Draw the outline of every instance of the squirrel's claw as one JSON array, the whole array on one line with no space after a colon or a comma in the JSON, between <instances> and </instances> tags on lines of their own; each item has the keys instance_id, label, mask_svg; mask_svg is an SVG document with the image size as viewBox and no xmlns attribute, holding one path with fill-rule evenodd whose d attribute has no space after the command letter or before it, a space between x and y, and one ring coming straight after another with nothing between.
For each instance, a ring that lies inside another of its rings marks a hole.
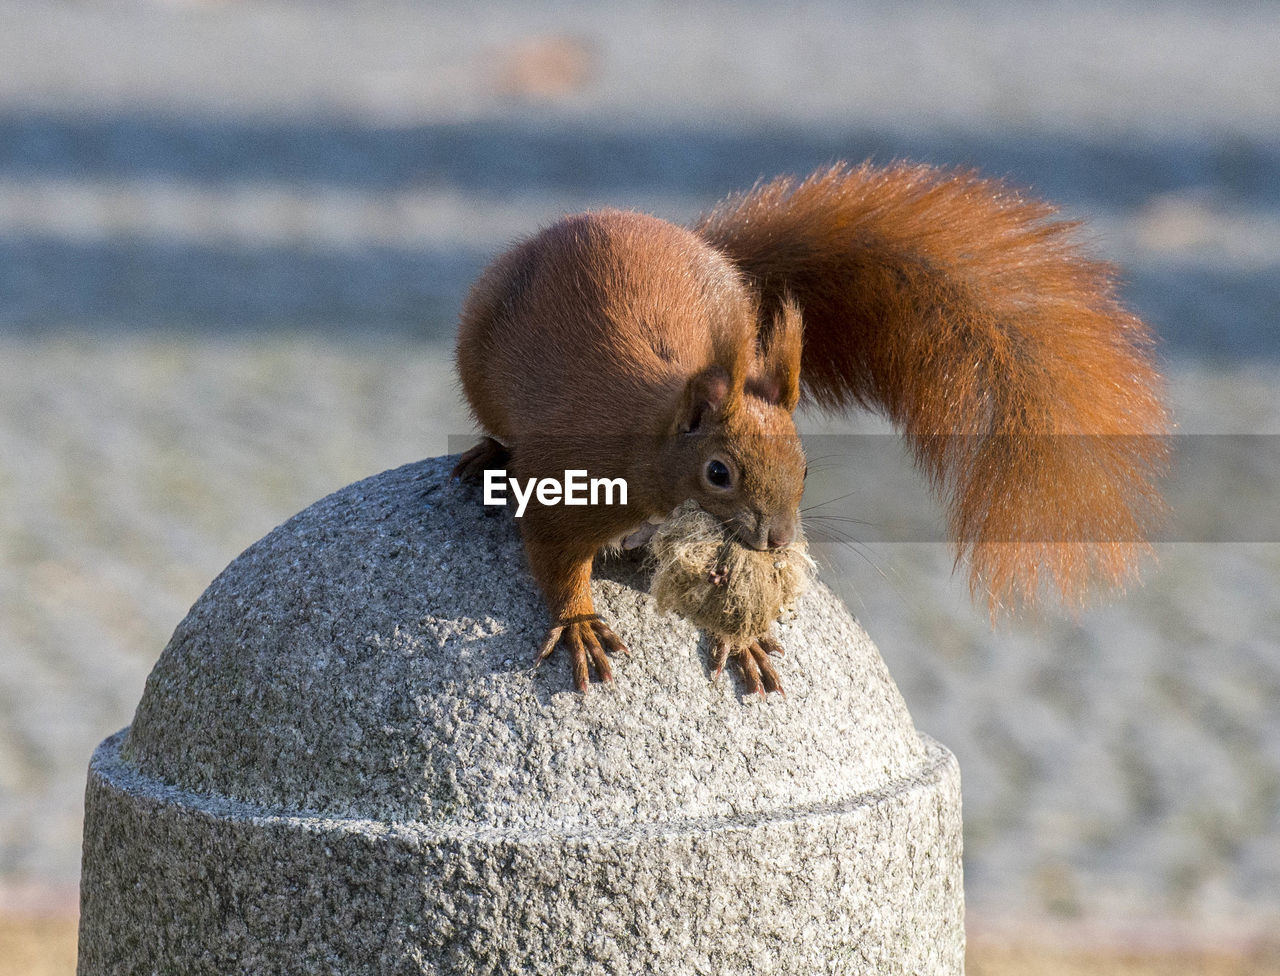
<instances>
[{"instance_id":1,"label":"squirrel's claw","mask_svg":"<svg viewBox=\"0 0 1280 976\"><path fill-rule=\"evenodd\" d=\"M613 682L612 669L606 652L629 654L628 648L611 628L596 616L554 624L550 627L534 662L535 667L552 654L557 646L563 645L569 653L571 670L577 690L584 693L588 691L592 668L601 682Z\"/></svg>"},{"instance_id":2,"label":"squirrel's claw","mask_svg":"<svg viewBox=\"0 0 1280 976\"><path fill-rule=\"evenodd\" d=\"M718 638L715 645L713 676L717 681L720 678L729 657L733 651L733 645L726 640Z\"/></svg>"},{"instance_id":3,"label":"squirrel's claw","mask_svg":"<svg viewBox=\"0 0 1280 976\"><path fill-rule=\"evenodd\" d=\"M716 642L713 674L718 680L730 656L734 657L750 690L764 698L769 692L777 692L786 697L779 676L770 659L770 654L783 655L783 649L775 639L767 634L742 643L733 643L724 638L717 638Z\"/></svg>"}]
</instances>

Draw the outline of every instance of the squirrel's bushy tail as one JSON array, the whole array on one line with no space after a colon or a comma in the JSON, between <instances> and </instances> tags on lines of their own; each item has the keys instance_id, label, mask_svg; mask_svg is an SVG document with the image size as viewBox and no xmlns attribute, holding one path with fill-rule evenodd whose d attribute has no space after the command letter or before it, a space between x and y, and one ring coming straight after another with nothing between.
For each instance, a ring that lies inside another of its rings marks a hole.
<instances>
[{"instance_id":1,"label":"squirrel's bushy tail","mask_svg":"<svg viewBox=\"0 0 1280 976\"><path fill-rule=\"evenodd\" d=\"M858 404L883 410L909 436L918 464L943 496L959 560L969 561L971 590L985 595L993 613L1019 599L1033 602L1050 581L1068 603L1079 603L1095 585L1116 586L1128 577L1162 505L1154 483L1166 463L1168 422L1147 328L1116 299L1111 267L1085 256L1073 239L1074 223L1054 219L1054 208L970 173L901 164L885 168L837 166L800 181L781 178L729 199L700 220L695 230L734 261L761 293L764 323L787 298L800 305L804 324L801 379L807 396L826 409Z\"/></svg>"}]
</instances>

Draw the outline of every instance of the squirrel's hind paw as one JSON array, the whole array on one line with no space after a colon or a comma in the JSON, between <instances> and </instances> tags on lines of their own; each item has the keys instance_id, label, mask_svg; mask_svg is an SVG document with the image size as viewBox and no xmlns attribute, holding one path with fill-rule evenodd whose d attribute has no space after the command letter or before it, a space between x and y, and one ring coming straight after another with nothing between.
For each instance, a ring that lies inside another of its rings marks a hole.
<instances>
[{"instance_id":1,"label":"squirrel's hind paw","mask_svg":"<svg viewBox=\"0 0 1280 976\"><path fill-rule=\"evenodd\" d=\"M606 652L629 654L628 648L613 630L597 616L591 615L553 624L549 629L534 663L535 667L552 654L557 646L562 645L568 650L575 685L580 692L587 693L592 667L601 682L613 682L611 667Z\"/></svg>"},{"instance_id":2,"label":"squirrel's hind paw","mask_svg":"<svg viewBox=\"0 0 1280 976\"><path fill-rule=\"evenodd\" d=\"M777 692L786 697L778 675L769 655L784 655L783 647L772 637L766 634L740 643L721 637L716 638L714 676L719 679L730 656L735 659L750 690L764 697L770 692Z\"/></svg>"},{"instance_id":3,"label":"squirrel's hind paw","mask_svg":"<svg viewBox=\"0 0 1280 976\"><path fill-rule=\"evenodd\" d=\"M505 469L509 464L511 456L510 451L500 443L491 437L484 437L481 441L464 453L451 472L451 477L469 484L479 484L483 481L484 471Z\"/></svg>"}]
</instances>

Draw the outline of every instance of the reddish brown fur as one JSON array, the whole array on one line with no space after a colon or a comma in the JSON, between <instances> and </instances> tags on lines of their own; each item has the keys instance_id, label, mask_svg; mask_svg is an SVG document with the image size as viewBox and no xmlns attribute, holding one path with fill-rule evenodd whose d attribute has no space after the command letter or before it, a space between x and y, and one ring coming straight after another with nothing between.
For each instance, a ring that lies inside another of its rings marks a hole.
<instances>
[{"instance_id":1,"label":"reddish brown fur","mask_svg":"<svg viewBox=\"0 0 1280 976\"><path fill-rule=\"evenodd\" d=\"M803 483L804 459L791 415L798 397L799 319L793 307L779 307L776 341L758 351L755 297L729 262L692 232L646 215L610 211L567 218L499 258L478 281L464 309L458 340L458 366L465 393L481 426L511 450L510 473L519 478L561 478L567 469L586 469L590 477L625 478L630 489L627 507L545 507L531 504L520 524L532 571L548 600L554 622L544 654L561 638L569 646L579 687L585 687L588 656L604 678L609 669L599 644L618 640L594 615L589 586L592 558L602 546L692 497L737 530L750 545L794 523ZM700 480L706 459L720 452L741 474L732 494L710 494ZM470 477L497 460L482 452L465 457L459 472Z\"/></svg>"},{"instance_id":2,"label":"reddish brown fur","mask_svg":"<svg viewBox=\"0 0 1280 976\"><path fill-rule=\"evenodd\" d=\"M971 589L984 594L993 612L1018 600L1037 600L1047 579L1069 603L1079 603L1095 585L1120 585L1129 574L1162 507L1153 481L1165 464L1167 420L1146 327L1117 301L1111 267L1085 257L1072 239L1074 224L1053 219L1054 209L971 174L903 164L880 170L867 165L823 170L802 182L780 178L727 201L702 219L696 230L737 264L759 290L765 310L787 299L800 305L804 319L803 384L806 394L826 409L858 404L883 410L911 438L919 465L944 496L958 560L969 560Z\"/></svg>"},{"instance_id":3,"label":"reddish brown fur","mask_svg":"<svg viewBox=\"0 0 1280 976\"><path fill-rule=\"evenodd\" d=\"M594 615L589 587L592 556L612 538L693 496L752 545L794 526L805 464L791 417L801 389L822 407L868 406L884 410L910 437L920 466L945 498L959 557L971 561L970 583L996 609L1018 597L1036 599L1046 578L1072 603L1096 583L1115 585L1126 577L1160 503L1152 482L1164 460L1166 420L1146 328L1116 301L1110 268L1083 256L1051 208L972 175L904 165L885 169L837 167L800 182L780 178L724 203L689 231L649 216L610 211L567 218L498 258L477 283L462 315L457 358L464 389L480 425L510 449L512 473L521 478L560 477L568 468L586 468L592 477L625 477L632 491L628 508L531 506L521 524L531 566L555 618L544 656L560 638L569 646L579 686L586 684L588 658L608 677L602 646L621 645ZM731 462L738 476L731 493L710 491L703 475L712 456ZM497 460L481 450L459 466L469 476Z\"/></svg>"}]
</instances>

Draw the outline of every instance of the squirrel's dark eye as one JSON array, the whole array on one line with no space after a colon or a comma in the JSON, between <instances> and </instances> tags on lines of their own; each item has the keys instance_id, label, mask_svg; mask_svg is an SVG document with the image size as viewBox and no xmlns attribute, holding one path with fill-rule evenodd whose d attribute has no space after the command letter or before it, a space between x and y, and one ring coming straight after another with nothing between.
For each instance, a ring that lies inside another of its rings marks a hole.
<instances>
[{"instance_id":1,"label":"squirrel's dark eye","mask_svg":"<svg viewBox=\"0 0 1280 976\"><path fill-rule=\"evenodd\" d=\"M732 479L731 473L727 465L718 459L713 459L707 463L705 471L707 481L713 486L719 488L730 488Z\"/></svg>"}]
</instances>

